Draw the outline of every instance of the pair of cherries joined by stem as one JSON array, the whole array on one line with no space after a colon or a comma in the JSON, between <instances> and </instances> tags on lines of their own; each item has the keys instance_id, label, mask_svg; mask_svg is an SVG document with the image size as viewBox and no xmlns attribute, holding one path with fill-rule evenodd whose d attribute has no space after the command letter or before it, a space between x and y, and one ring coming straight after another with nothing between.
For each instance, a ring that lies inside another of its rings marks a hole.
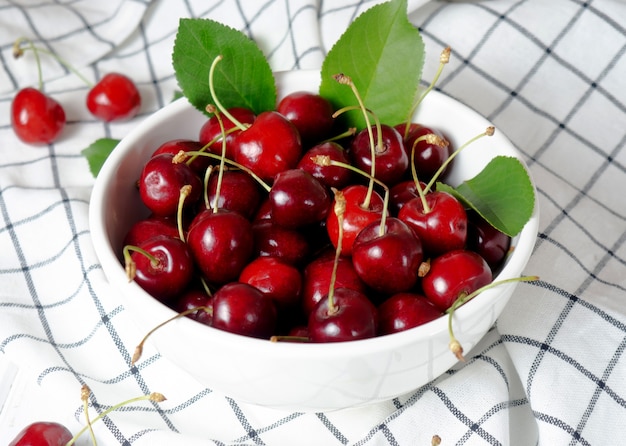
<instances>
[{"instance_id":1,"label":"pair of cherries joined by stem","mask_svg":"<svg viewBox=\"0 0 626 446\"><path fill-rule=\"evenodd\" d=\"M61 103L51 96L43 91L43 83L39 58L39 53L45 53L51 55L77 75L90 87L86 99L86 106L92 115L101 120L107 122L130 119L138 113L141 105L141 97L136 85L130 78L120 73L112 72L105 75L94 85L81 75L61 58L45 49L35 47L31 41L26 48L22 47L23 38L15 42L13 49L13 54L15 58L23 57L25 49L32 51L35 55L39 77L39 88L27 87L20 89L12 100L11 109L11 125L19 139L26 143L35 145L48 144L53 142L59 138L66 124L66 113Z\"/></svg>"},{"instance_id":2,"label":"pair of cherries joined by stem","mask_svg":"<svg viewBox=\"0 0 626 446\"><path fill-rule=\"evenodd\" d=\"M448 142L435 130L413 123L391 126L380 124L356 132L351 128L333 138L337 112L318 94L297 92L284 97L275 110L256 114L244 109L209 109L213 114L201 128L198 140L174 140L165 142L146 163L138 183L140 197L152 215L131 228L128 245L138 225L161 226L173 245L186 246L180 261L157 257L152 236L127 247L129 263L150 273L131 276L145 289L168 290L172 274L185 278L176 285L178 292L152 295L179 312L216 328L253 337L328 342L362 339L408 329L442 316L454 303L488 285L507 254L510 238L497 231L478 230L486 224L477 214L469 213L453 195L433 189L436 180L444 174L462 147L453 152ZM190 257L192 265L175 274L171 263L187 265ZM349 78L338 74L337 80L355 89ZM482 254L490 249L493 255L488 264ZM495 238L499 249L489 248ZM151 261L138 261L142 255Z\"/></svg>"}]
</instances>

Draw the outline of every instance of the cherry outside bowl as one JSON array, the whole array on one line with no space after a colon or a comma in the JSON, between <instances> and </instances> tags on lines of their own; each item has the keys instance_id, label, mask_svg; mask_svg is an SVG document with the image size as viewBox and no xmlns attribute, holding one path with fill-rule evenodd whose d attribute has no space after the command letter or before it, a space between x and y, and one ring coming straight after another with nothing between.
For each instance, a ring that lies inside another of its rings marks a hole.
<instances>
[{"instance_id":1,"label":"cherry outside bowl","mask_svg":"<svg viewBox=\"0 0 626 446\"><path fill-rule=\"evenodd\" d=\"M424 325L396 334L358 341L322 344L278 343L236 335L206 326L187 318L181 318L156 331L149 339L147 347L155 349L205 386L241 401L274 408L298 411L326 411L359 406L389 399L417 389L442 374L458 362L448 348L447 316ZM146 214L135 187L135 182L145 161L160 144L170 139L183 138L197 139L199 130L206 118L183 98L166 106L146 119L122 140L107 159L95 182L90 205L90 227L95 250L107 278L119 291L142 336L155 326L175 315L173 311L143 291L137 284L128 282L120 258L123 237L132 224ZM444 95L433 91L419 108L415 120L443 131L456 147L486 129L491 124L471 109ZM496 287L483 293L457 311L454 320L455 333L466 353L479 342L501 313L516 287L514 283ZM497 131L493 137L480 139L459 154L447 179L448 183L455 184L476 174L496 155L520 156L519 152L501 132ZM538 214L536 208L533 216L513 242L514 250L497 279L513 278L522 275L535 243L538 227ZM275 73L280 95L299 90L317 91L321 77L316 70Z\"/></svg>"}]
</instances>

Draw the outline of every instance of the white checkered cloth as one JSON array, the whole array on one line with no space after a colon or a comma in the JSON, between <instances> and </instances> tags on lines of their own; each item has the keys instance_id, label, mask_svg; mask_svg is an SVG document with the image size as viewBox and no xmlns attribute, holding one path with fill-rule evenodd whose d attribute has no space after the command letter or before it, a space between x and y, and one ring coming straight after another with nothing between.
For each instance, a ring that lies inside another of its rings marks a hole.
<instances>
[{"instance_id":1,"label":"white checkered cloth","mask_svg":"<svg viewBox=\"0 0 626 446\"><path fill-rule=\"evenodd\" d=\"M468 362L411 394L367 408L316 414L288 413L249 406L202 387L148 347L137 367L129 368L130 355L143 333L136 332L122 301L106 281L92 248L87 217L93 179L79 151L99 137L122 138L147 115L168 103L177 88L169 58L179 17L211 17L244 31L261 44L275 70L318 67L328 47L354 17L374 3L345 0L133 1L79 2L7 0L0 3L0 353L35 375L31 386L40 386L48 398L31 404L48 407L49 416L61 420L76 433L84 424L78 395L83 382L93 389L92 411L99 411L131 396L158 390L169 397L161 405L137 404L117 412L94 426L100 444L269 445L429 445L432 435L439 434L445 445L626 445L626 197L626 3L618 0L505 0L412 2L411 20L420 28L428 53L423 79L432 79L442 47L450 46L454 52L438 88L485 115L521 149L536 181L541 212L540 234L526 273L541 275L540 283L521 283L504 313L482 342L468 354ZM66 106L68 124L60 141L42 148L24 145L14 136L9 123L10 102L17 88L34 82L32 59L11 60L11 43L19 36L34 38L77 65L92 80L113 69L131 74L139 85L144 101L140 116L128 123L105 124L90 117L83 101L87 86L56 63L45 65L46 91ZM0 443L6 444L23 426L0 427Z\"/></svg>"}]
</instances>

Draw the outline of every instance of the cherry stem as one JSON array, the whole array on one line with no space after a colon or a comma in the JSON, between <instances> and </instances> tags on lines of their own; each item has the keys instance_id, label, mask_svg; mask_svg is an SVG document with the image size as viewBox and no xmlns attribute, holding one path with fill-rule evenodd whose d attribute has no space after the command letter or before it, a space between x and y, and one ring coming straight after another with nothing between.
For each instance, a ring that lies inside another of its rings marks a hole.
<instances>
[{"instance_id":1,"label":"cherry stem","mask_svg":"<svg viewBox=\"0 0 626 446\"><path fill-rule=\"evenodd\" d=\"M199 152L204 152L212 145L218 141L222 139L222 135L220 135L215 137L200 148ZM200 155L196 154L194 155L189 157L185 162L189 165ZM235 131L240 130L236 127L231 128L225 131L225 134L228 135L235 132Z\"/></svg>"},{"instance_id":2,"label":"cherry stem","mask_svg":"<svg viewBox=\"0 0 626 446\"><path fill-rule=\"evenodd\" d=\"M191 185L184 185L180 190L178 205L177 210L177 227L180 239L185 243L185 236L183 226L183 213L184 203L186 199L189 195L191 193L192 187Z\"/></svg>"},{"instance_id":3,"label":"cherry stem","mask_svg":"<svg viewBox=\"0 0 626 446\"><path fill-rule=\"evenodd\" d=\"M143 348L145 343L150 336L157 330L169 323L175 320L201 310L209 313L213 312L211 308L206 306L198 306L186 310L177 314L170 318L160 323L153 328L147 333L136 347L131 360L131 365L133 365L140 359L143 352Z\"/></svg>"},{"instance_id":4,"label":"cherry stem","mask_svg":"<svg viewBox=\"0 0 626 446\"><path fill-rule=\"evenodd\" d=\"M214 169L214 166L209 166L206 170L204 175L204 179L203 183L204 187L204 199L205 207L210 210L211 206L211 205L209 197L209 189L208 187L210 179Z\"/></svg>"},{"instance_id":5,"label":"cherry stem","mask_svg":"<svg viewBox=\"0 0 626 446\"><path fill-rule=\"evenodd\" d=\"M82 428L65 446L70 446L74 444L81 435L94 423L108 415L112 412L126 405L141 401L146 401L146 400L158 403L165 401L166 399L164 395L160 393L156 392L152 392L152 393L129 399L112 406L98 415L96 418L94 418L90 424Z\"/></svg>"},{"instance_id":6,"label":"cherry stem","mask_svg":"<svg viewBox=\"0 0 626 446\"><path fill-rule=\"evenodd\" d=\"M43 85L39 56L39 53L47 54L56 60L80 79L91 88L94 84L79 72L70 64L58 55L42 47L36 47L30 39L24 38L20 38L15 43L13 49L14 57L19 57L24 53L20 45L22 41L27 41L29 44L29 49L34 53L37 63L39 74L39 84L41 89Z\"/></svg>"},{"instance_id":7,"label":"cherry stem","mask_svg":"<svg viewBox=\"0 0 626 446\"><path fill-rule=\"evenodd\" d=\"M335 252L335 256L332 270L329 284L328 299L328 314L332 315L336 313L338 309L334 301L334 293L337 275L338 266L341 254L344 231L343 227L345 210L346 210L346 200L342 191L332 188L335 197L334 212L338 221L338 235L337 246Z\"/></svg>"},{"instance_id":8,"label":"cherry stem","mask_svg":"<svg viewBox=\"0 0 626 446\"><path fill-rule=\"evenodd\" d=\"M220 129L222 143L221 146L220 163L218 173L218 177L215 194L213 208L213 212L217 214L218 208L219 199L221 192L221 188L223 180L223 173L225 168L226 148L226 135L224 126L223 121L221 115L218 110L214 107L209 105L207 108L208 111L212 111L214 113L219 125Z\"/></svg>"},{"instance_id":9,"label":"cherry stem","mask_svg":"<svg viewBox=\"0 0 626 446\"><path fill-rule=\"evenodd\" d=\"M380 129L380 124L377 117L375 121L378 129L378 145L375 143L371 124L369 118L369 113L358 91L351 78L342 73L338 74L334 75L334 79L341 84L349 86L354 94L357 100L365 121L370 144L371 156L370 180L367 193L362 206L365 208L369 208L374 186L373 178L375 178L375 159L378 146L382 151L382 133Z\"/></svg>"},{"instance_id":10,"label":"cherry stem","mask_svg":"<svg viewBox=\"0 0 626 446\"><path fill-rule=\"evenodd\" d=\"M354 135L356 132L356 128L354 127L350 127L350 128L343 132L339 134L325 140L321 143L320 144L337 141Z\"/></svg>"},{"instance_id":11,"label":"cherry stem","mask_svg":"<svg viewBox=\"0 0 626 446\"><path fill-rule=\"evenodd\" d=\"M417 173L414 159L415 157L415 150L418 143L422 141L426 141L430 144L442 146L448 142L446 141L435 134L430 133L418 137L413 143L411 150L411 170L416 189L421 200L423 209L425 214L429 213L431 210L426 199L426 193L431 189L427 188L422 188Z\"/></svg>"},{"instance_id":12,"label":"cherry stem","mask_svg":"<svg viewBox=\"0 0 626 446\"><path fill-rule=\"evenodd\" d=\"M440 54L440 63L437 71L433 79L430 84L420 97L416 101L412 107L409 114L409 118L406 120L406 124L404 132L404 138L405 140L408 136L410 128L411 118L415 112L415 111L422 102L429 92L433 89L439 78L442 72L445 65L449 62L451 50L450 47L446 47Z\"/></svg>"},{"instance_id":13,"label":"cherry stem","mask_svg":"<svg viewBox=\"0 0 626 446\"><path fill-rule=\"evenodd\" d=\"M280 335L274 335L269 338L270 342L290 341L301 342L309 342L310 340L308 337L304 336L300 336Z\"/></svg>"},{"instance_id":14,"label":"cherry stem","mask_svg":"<svg viewBox=\"0 0 626 446\"><path fill-rule=\"evenodd\" d=\"M450 349L460 361L465 361L463 354L463 348L455 336L452 327L452 321L454 312L460 307L471 300L482 292L500 285L518 282L527 282L539 280L539 276L522 276L492 282L468 294L463 292L446 311L448 315L448 330L450 338Z\"/></svg>"},{"instance_id":15,"label":"cherry stem","mask_svg":"<svg viewBox=\"0 0 626 446\"><path fill-rule=\"evenodd\" d=\"M88 409L88 402L91 391L89 387L85 383L81 388L81 399L83 402L83 411L85 416L86 422L90 432L90 436L93 444L95 446L97 445L95 434L93 430L92 423L90 420L90 417Z\"/></svg>"},{"instance_id":16,"label":"cherry stem","mask_svg":"<svg viewBox=\"0 0 626 446\"><path fill-rule=\"evenodd\" d=\"M217 65L223 58L223 55L218 55L213 61L210 68L209 73L209 89L214 102L217 108L238 128L243 131L247 129L247 127L239 121L223 106L219 100L215 91L214 80L214 72Z\"/></svg>"},{"instance_id":17,"label":"cherry stem","mask_svg":"<svg viewBox=\"0 0 626 446\"><path fill-rule=\"evenodd\" d=\"M383 203L383 208L384 210L381 217L381 223L379 233L382 236L385 232L386 220L388 212L389 194L390 196L389 187L384 182L372 177L367 173L360 169L350 164L339 161L333 160L327 155L317 155L310 158L313 162L321 166L332 166L345 168L361 175L367 178L372 182L380 186L384 190Z\"/></svg>"},{"instance_id":18,"label":"cherry stem","mask_svg":"<svg viewBox=\"0 0 626 446\"><path fill-rule=\"evenodd\" d=\"M137 246L131 245L126 245L123 249L123 255L125 262L125 269L129 282L133 280L135 276L136 272L136 263L132 259L131 252L137 252L147 257L150 261L152 266L156 268L159 264L159 259L145 250Z\"/></svg>"},{"instance_id":19,"label":"cherry stem","mask_svg":"<svg viewBox=\"0 0 626 446\"><path fill-rule=\"evenodd\" d=\"M446 159L435 173L427 185L425 189L427 190L431 190L436 181L442 174L455 157L463 150L471 144L477 140L485 136L492 136L496 130L493 126L489 126L484 132L480 134L475 136L466 142L456 150Z\"/></svg>"}]
</instances>

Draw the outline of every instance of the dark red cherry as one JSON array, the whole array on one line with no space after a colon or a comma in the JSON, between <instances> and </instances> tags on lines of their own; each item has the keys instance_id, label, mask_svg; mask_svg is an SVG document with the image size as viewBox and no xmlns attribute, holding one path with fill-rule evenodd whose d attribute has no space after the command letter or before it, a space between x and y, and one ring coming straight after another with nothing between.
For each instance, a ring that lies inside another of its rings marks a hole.
<instances>
[{"instance_id":1,"label":"dark red cherry","mask_svg":"<svg viewBox=\"0 0 626 446\"><path fill-rule=\"evenodd\" d=\"M17 435L7 446L65 446L73 437L72 433L64 426L56 422L34 422L26 427L21 431Z\"/></svg>"},{"instance_id":2,"label":"dark red cherry","mask_svg":"<svg viewBox=\"0 0 626 446\"><path fill-rule=\"evenodd\" d=\"M201 128L199 134L199 140L202 146L212 143L207 148L210 152L218 155L222 155L222 130L215 114L205 122ZM237 126L226 114L221 114L222 121L226 135L226 150L225 157L231 160L235 160L235 151L233 141L235 136L242 131L236 128ZM242 107L235 107L227 109L228 113L241 124L246 125L250 125L255 121L256 117L255 113L250 109Z\"/></svg>"},{"instance_id":3,"label":"dark red cherry","mask_svg":"<svg viewBox=\"0 0 626 446\"><path fill-rule=\"evenodd\" d=\"M278 308L292 307L299 303L302 290L302 275L299 269L292 265L274 257L258 257L250 262L242 271L239 278L239 282L246 283L253 286L258 289L267 297L273 300Z\"/></svg>"},{"instance_id":4,"label":"dark red cherry","mask_svg":"<svg viewBox=\"0 0 626 446\"><path fill-rule=\"evenodd\" d=\"M449 143L439 131L416 123L411 123L408 135L404 140L404 146L410 161L411 157L411 151L414 150L414 162L419 179L423 181L429 181L449 157L452 152ZM433 144L425 140L415 142L419 137L431 133L440 137L446 143L442 145ZM402 132L405 130L405 123L395 127ZM448 169L446 167L442 174Z\"/></svg>"},{"instance_id":5,"label":"dark red cherry","mask_svg":"<svg viewBox=\"0 0 626 446\"><path fill-rule=\"evenodd\" d=\"M263 295L261 291L246 283L232 282L221 287L215 294L213 300L213 316L212 327L241 335L259 338L270 338L274 333L277 321L277 313L274 302Z\"/></svg>"},{"instance_id":6,"label":"dark red cherry","mask_svg":"<svg viewBox=\"0 0 626 446\"><path fill-rule=\"evenodd\" d=\"M136 85L129 77L119 73L108 73L95 85L89 90L86 100L86 104L89 111L96 117L106 122L121 120L127 120L135 116L141 108L141 97Z\"/></svg>"},{"instance_id":7,"label":"dark red cherry","mask_svg":"<svg viewBox=\"0 0 626 446\"><path fill-rule=\"evenodd\" d=\"M175 300L173 307L174 310L180 313L194 309L198 309L187 315L189 318L210 326L212 325L212 306L213 298L200 286L194 286L189 288Z\"/></svg>"},{"instance_id":8,"label":"dark red cherry","mask_svg":"<svg viewBox=\"0 0 626 446\"><path fill-rule=\"evenodd\" d=\"M48 144L53 142L59 137L66 123L66 117L63 107L56 100L37 89L28 87L19 91L13 99L11 106L11 124L15 133L19 139L28 144Z\"/></svg>"},{"instance_id":9,"label":"dark red cherry","mask_svg":"<svg viewBox=\"0 0 626 446\"><path fill-rule=\"evenodd\" d=\"M379 335L385 335L399 332L425 324L442 316L443 314L436 306L423 295L409 292L404 292L393 295L379 305L378 309L379 319Z\"/></svg>"},{"instance_id":10,"label":"dark red cherry","mask_svg":"<svg viewBox=\"0 0 626 446\"><path fill-rule=\"evenodd\" d=\"M422 288L427 298L438 308L442 311L447 310L461 295L468 295L491 282L492 278L491 269L485 260L477 253L467 250L453 250L445 253L431 261L429 270L422 280Z\"/></svg>"},{"instance_id":11,"label":"dark red cherry","mask_svg":"<svg viewBox=\"0 0 626 446\"><path fill-rule=\"evenodd\" d=\"M138 247L150 254L153 259L140 252L134 251L130 255L136 266L134 281L152 296L161 301L165 302L177 296L185 290L193 277L195 270L193 260L189 251L187 244L178 238L161 235L144 241Z\"/></svg>"},{"instance_id":12,"label":"dark red cherry","mask_svg":"<svg viewBox=\"0 0 626 446\"><path fill-rule=\"evenodd\" d=\"M218 208L225 209L237 212L249 219L253 217L261 203L262 195L259 185L248 173L238 170L226 170L223 172L217 205ZM207 190L209 206L211 209L215 204L219 174L216 170L211 176L208 181Z\"/></svg>"},{"instance_id":13,"label":"dark red cherry","mask_svg":"<svg viewBox=\"0 0 626 446\"><path fill-rule=\"evenodd\" d=\"M149 239L159 235L166 235L172 237L179 237L179 232L176 219L171 217L161 217L152 215L144 219L138 221L132 225L125 237L123 245L138 245Z\"/></svg>"},{"instance_id":14,"label":"dark red cherry","mask_svg":"<svg viewBox=\"0 0 626 446\"><path fill-rule=\"evenodd\" d=\"M381 125L380 130L382 137L382 145L377 145L379 128L373 126L374 143L376 144L375 159L375 177L384 183L390 186L400 181L406 172L409 165L409 159L407 155L401 135L395 128L385 125ZM349 150L350 156L355 166L368 173L370 172L372 164L372 156L370 139L368 129L363 129L352 139Z\"/></svg>"},{"instance_id":15,"label":"dark red cherry","mask_svg":"<svg viewBox=\"0 0 626 446\"><path fill-rule=\"evenodd\" d=\"M255 249L254 247L255 256L270 257L276 257L289 264L298 265L302 264L311 252L311 248L308 237L301 231L297 229L292 229L277 225L270 219L261 219L253 223L252 228L254 236Z\"/></svg>"},{"instance_id":16,"label":"dark red cherry","mask_svg":"<svg viewBox=\"0 0 626 446\"><path fill-rule=\"evenodd\" d=\"M343 147L335 142L325 142L316 145L306 151L299 162L297 167L308 172L326 186L341 189L349 185L353 176L351 170L341 166L326 166L314 161L316 157L324 156L329 158L330 160L340 162L346 164L350 164L350 160L347 153Z\"/></svg>"},{"instance_id":17,"label":"dark red cherry","mask_svg":"<svg viewBox=\"0 0 626 446\"><path fill-rule=\"evenodd\" d=\"M335 342L350 341L370 338L376 336L378 327L378 318L377 309L365 294L346 288L336 288L333 295L334 305L331 309L327 295L320 300L314 309L309 315L308 326L309 339L313 342Z\"/></svg>"},{"instance_id":18,"label":"dark red cherry","mask_svg":"<svg viewBox=\"0 0 626 446\"><path fill-rule=\"evenodd\" d=\"M199 151L204 147L199 141L187 139L173 139L163 143L154 151L152 157L164 153L170 153L175 155L181 152ZM190 162L190 166L198 175L203 176L205 171L209 165L215 163L215 161L208 157L204 156L197 156Z\"/></svg>"},{"instance_id":19,"label":"dark red cherry","mask_svg":"<svg viewBox=\"0 0 626 446\"><path fill-rule=\"evenodd\" d=\"M477 213L472 211L468 213L468 224L467 247L481 255L491 267L492 271L496 271L503 263L509 251L511 243L511 237L495 228Z\"/></svg>"},{"instance_id":20,"label":"dark red cherry","mask_svg":"<svg viewBox=\"0 0 626 446\"><path fill-rule=\"evenodd\" d=\"M194 171L184 162L177 161L178 157L169 153L165 153L152 157L146 162L141 173L138 184L140 196L143 202L156 216L169 216L176 215L179 205L182 186L191 186L190 192L184 202L185 207L193 205L201 197L203 188L202 181Z\"/></svg>"},{"instance_id":21,"label":"dark red cherry","mask_svg":"<svg viewBox=\"0 0 626 446\"><path fill-rule=\"evenodd\" d=\"M323 221L327 216L331 200L327 188L309 173L298 168L294 168L278 173L275 177L274 182L269 193L270 209L272 221L281 226L289 228L298 228Z\"/></svg>"},{"instance_id":22,"label":"dark red cherry","mask_svg":"<svg viewBox=\"0 0 626 446\"><path fill-rule=\"evenodd\" d=\"M422 244L411 228L399 219L390 217L386 219L382 230L380 221L376 221L367 225L357 236L352 247L352 263L359 276L368 286L376 291L387 294L392 294L410 290L416 285L418 278L418 269L423 259Z\"/></svg>"},{"instance_id":23,"label":"dark red cherry","mask_svg":"<svg viewBox=\"0 0 626 446\"><path fill-rule=\"evenodd\" d=\"M420 198L415 198L407 202L398 213L398 218L408 224L415 232L421 241L425 253L429 256L438 255L448 251L465 248L467 236L467 214L462 204L451 194L441 191L427 193L425 198L428 206L426 211Z\"/></svg>"},{"instance_id":24,"label":"dark red cherry","mask_svg":"<svg viewBox=\"0 0 626 446\"><path fill-rule=\"evenodd\" d=\"M189 228L187 238L188 245L198 267L208 282L218 284L223 284L237 279L245 266L251 258L254 248L254 242L251 223L243 216L236 212L225 210L214 212L210 210L204 210L196 215Z\"/></svg>"},{"instance_id":25,"label":"dark red cherry","mask_svg":"<svg viewBox=\"0 0 626 446\"><path fill-rule=\"evenodd\" d=\"M277 107L277 111L286 117L298 130L304 143L319 142L327 138L334 125L333 110L332 104L326 98L314 93L303 91L298 91L289 94L282 98Z\"/></svg>"},{"instance_id":26,"label":"dark red cherry","mask_svg":"<svg viewBox=\"0 0 626 446\"><path fill-rule=\"evenodd\" d=\"M419 197L419 193L415 181L411 179L399 182L390 188L390 193L389 197L390 203L390 210L392 214L397 216L401 208L411 199ZM423 191L426 187L426 183L420 182Z\"/></svg>"},{"instance_id":27,"label":"dark red cherry","mask_svg":"<svg viewBox=\"0 0 626 446\"><path fill-rule=\"evenodd\" d=\"M272 111L267 111L259 114L254 122L248 129L237 134L233 141L236 162L250 169L263 180L271 182L278 173L296 167L302 155L302 146L300 136L294 125L278 112Z\"/></svg>"}]
</instances>

